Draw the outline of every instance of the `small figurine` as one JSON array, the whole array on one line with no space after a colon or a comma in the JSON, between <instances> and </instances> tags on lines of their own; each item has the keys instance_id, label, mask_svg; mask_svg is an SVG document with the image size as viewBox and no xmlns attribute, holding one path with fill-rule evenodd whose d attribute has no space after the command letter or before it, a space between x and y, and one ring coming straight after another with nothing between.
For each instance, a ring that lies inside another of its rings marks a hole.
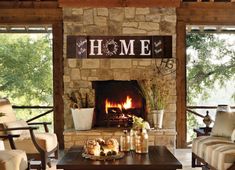
<instances>
[{"instance_id":1,"label":"small figurine","mask_svg":"<svg viewBox=\"0 0 235 170\"><path fill-rule=\"evenodd\" d=\"M211 118L209 114L209 111L207 111L206 114L206 116L204 116L203 121L208 129L208 127L209 127L212 122Z\"/></svg>"}]
</instances>

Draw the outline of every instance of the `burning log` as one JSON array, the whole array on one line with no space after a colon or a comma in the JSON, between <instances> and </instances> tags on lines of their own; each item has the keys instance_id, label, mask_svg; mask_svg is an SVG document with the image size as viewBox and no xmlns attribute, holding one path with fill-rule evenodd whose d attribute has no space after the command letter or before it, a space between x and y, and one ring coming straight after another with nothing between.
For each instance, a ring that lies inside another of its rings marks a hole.
<instances>
[{"instance_id":1,"label":"burning log","mask_svg":"<svg viewBox=\"0 0 235 170\"><path fill-rule=\"evenodd\" d=\"M109 107L108 110L108 115L111 114L118 114L116 115L122 114L122 110L120 108L116 107Z\"/></svg>"}]
</instances>

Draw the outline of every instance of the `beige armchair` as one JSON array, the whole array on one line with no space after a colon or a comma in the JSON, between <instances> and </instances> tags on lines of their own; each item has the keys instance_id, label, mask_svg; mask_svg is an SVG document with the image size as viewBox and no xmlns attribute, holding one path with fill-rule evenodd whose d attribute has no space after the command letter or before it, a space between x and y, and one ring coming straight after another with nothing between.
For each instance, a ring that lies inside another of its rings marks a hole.
<instances>
[{"instance_id":1,"label":"beige armchair","mask_svg":"<svg viewBox=\"0 0 235 170\"><path fill-rule=\"evenodd\" d=\"M31 124L26 122L27 121L20 120L16 120L16 118L11 105L9 101L6 99L0 99L0 113L4 113L4 116L0 117L0 128L3 128L0 131L4 132L8 134L16 135L20 135L20 137L19 138L15 138L13 142L9 145L9 142L4 142L5 148L14 148L22 150L26 152L28 159L41 160L41 169L45 170L46 169L46 165L51 166L50 161L50 157L54 154L55 158L58 158L58 143L56 134L48 132L47 123L30 123L35 126L33 127L29 125ZM37 127L35 127L36 124L43 125L44 125L46 131L45 133L41 133L36 131Z\"/></svg>"}]
</instances>

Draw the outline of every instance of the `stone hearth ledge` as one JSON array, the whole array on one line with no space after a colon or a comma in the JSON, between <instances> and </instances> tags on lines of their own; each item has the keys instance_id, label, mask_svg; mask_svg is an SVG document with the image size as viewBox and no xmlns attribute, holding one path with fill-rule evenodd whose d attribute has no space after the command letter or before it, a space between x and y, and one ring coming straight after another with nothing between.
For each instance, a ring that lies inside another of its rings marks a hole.
<instances>
[{"instance_id":1,"label":"stone hearth ledge","mask_svg":"<svg viewBox=\"0 0 235 170\"><path fill-rule=\"evenodd\" d=\"M73 129L65 130L63 134L64 134L64 139L65 149L69 149L73 146L82 146L84 145L86 140L90 139L101 138L105 139L110 138L116 138L118 141L123 133L124 128L92 128L94 129L83 131L78 131ZM175 149L175 144L177 132L173 129L160 129L158 130L151 130L148 132L149 138L149 145L153 146L160 145L165 145L173 154Z\"/></svg>"}]
</instances>

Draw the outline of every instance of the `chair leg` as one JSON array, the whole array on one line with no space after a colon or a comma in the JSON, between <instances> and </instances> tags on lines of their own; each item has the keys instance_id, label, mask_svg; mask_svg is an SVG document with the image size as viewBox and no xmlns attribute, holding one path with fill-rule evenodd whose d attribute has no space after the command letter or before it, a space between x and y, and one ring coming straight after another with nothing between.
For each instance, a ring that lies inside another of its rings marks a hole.
<instances>
[{"instance_id":1,"label":"chair leg","mask_svg":"<svg viewBox=\"0 0 235 170\"><path fill-rule=\"evenodd\" d=\"M57 146L57 148L55 152L54 151L55 157L55 159L58 159L59 157L59 146Z\"/></svg>"},{"instance_id":2,"label":"chair leg","mask_svg":"<svg viewBox=\"0 0 235 170\"><path fill-rule=\"evenodd\" d=\"M47 158L48 160L47 155L46 153L40 153L41 157L41 168L42 170L46 170L47 162Z\"/></svg>"},{"instance_id":3,"label":"chair leg","mask_svg":"<svg viewBox=\"0 0 235 170\"><path fill-rule=\"evenodd\" d=\"M28 168L25 170L31 170L30 160L29 162L28 160Z\"/></svg>"},{"instance_id":4,"label":"chair leg","mask_svg":"<svg viewBox=\"0 0 235 170\"><path fill-rule=\"evenodd\" d=\"M192 153L192 167L196 167L196 159Z\"/></svg>"},{"instance_id":5,"label":"chair leg","mask_svg":"<svg viewBox=\"0 0 235 170\"><path fill-rule=\"evenodd\" d=\"M202 170L211 170L206 166L202 166Z\"/></svg>"},{"instance_id":6,"label":"chair leg","mask_svg":"<svg viewBox=\"0 0 235 170\"><path fill-rule=\"evenodd\" d=\"M48 167L51 168L52 167L51 162L50 160L49 162L47 162Z\"/></svg>"}]
</instances>

